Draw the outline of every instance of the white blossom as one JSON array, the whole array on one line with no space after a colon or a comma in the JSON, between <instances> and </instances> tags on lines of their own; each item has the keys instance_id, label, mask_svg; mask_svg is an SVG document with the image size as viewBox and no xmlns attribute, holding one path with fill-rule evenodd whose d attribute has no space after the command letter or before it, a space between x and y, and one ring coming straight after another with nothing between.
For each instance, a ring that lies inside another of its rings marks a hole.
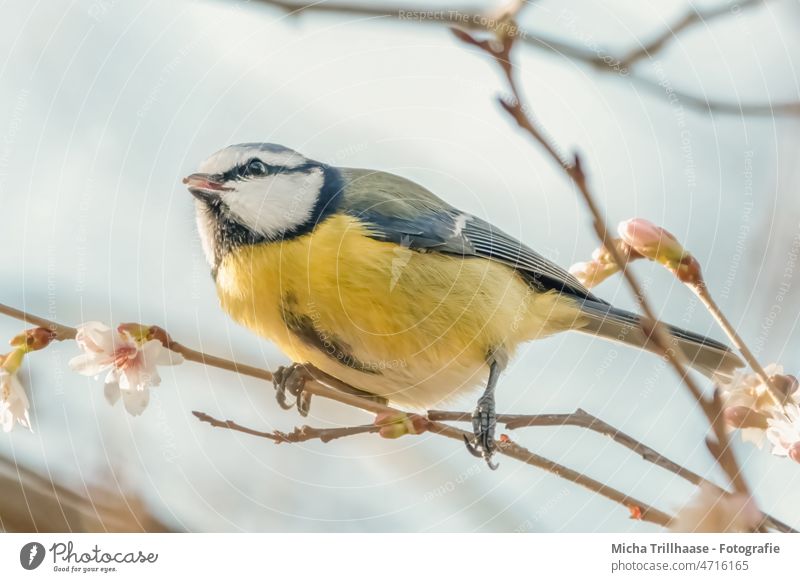
<instances>
[{"instance_id":1,"label":"white blossom","mask_svg":"<svg viewBox=\"0 0 800 582\"><path fill-rule=\"evenodd\" d=\"M768 420L769 427L766 432L766 437L773 446L772 454L779 456L786 456L797 462L800 462L800 406L792 404L786 407L783 415Z\"/></svg>"},{"instance_id":2,"label":"white blossom","mask_svg":"<svg viewBox=\"0 0 800 582\"><path fill-rule=\"evenodd\" d=\"M122 397L123 403L127 411L135 416L142 413L149 401L149 388L160 384L161 379L157 367L161 365L173 365L181 363L183 359L181 355L169 350L157 339L149 339L143 332L136 337L126 329L112 329L99 322L88 322L78 328L76 340L84 353L70 360L69 365L75 371L83 375L97 377L105 371L105 396L110 403L114 404Z\"/></svg>"},{"instance_id":3,"label":"white blossom","mask_svg":"<svg viewBox=\"0 0 800 582\"><path fill-rule=\"evenodd\" d=\"M3 368L0 368L0 421L4 432L11 432L15 422L26 428L32 430L29 415L29 401L24 388L18 378L15 372L10 372Z\"/></svg>"},{"instance_id":4,"label":"white blossom","mask_svg":"<svg viewBox=\"0 0 800 582\"><path fill-rule=\"evenodd\" d=\"M777 406L768 389L759 375L753 372L740 371L728 382L720 385L720 394L722 401L722 407L725 412L729 426L740 429L742 441L755 443L760 449L765 441L769 418L781 415L781 409ZM774 363L766 366L764 370L769 377L776 378L783 377L784 368ZM800 392L796 391L788 397L793 402L800 402Z\"/></svg>"}]
</instances>

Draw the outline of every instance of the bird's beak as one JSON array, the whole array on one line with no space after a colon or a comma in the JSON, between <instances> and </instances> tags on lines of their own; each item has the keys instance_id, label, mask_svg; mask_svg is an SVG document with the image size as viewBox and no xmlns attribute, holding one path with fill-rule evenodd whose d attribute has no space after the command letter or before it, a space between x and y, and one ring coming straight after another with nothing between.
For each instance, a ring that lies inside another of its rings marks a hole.
<instances>
[{"instance_id":1,"label":"bird's beak","mask_svg":"<svg viewBox=\"0 0 800 582\"><path fill-rule=\"evenodd\" d=\"M217 198L221 192L230 191L232 188L224 186L224 184L218 180L216 176L203 173L194 173L184 178L182 183L186 184L190 193L199 199L204 200L208 200L211 198Z\"/></svg>"}]
</instances>

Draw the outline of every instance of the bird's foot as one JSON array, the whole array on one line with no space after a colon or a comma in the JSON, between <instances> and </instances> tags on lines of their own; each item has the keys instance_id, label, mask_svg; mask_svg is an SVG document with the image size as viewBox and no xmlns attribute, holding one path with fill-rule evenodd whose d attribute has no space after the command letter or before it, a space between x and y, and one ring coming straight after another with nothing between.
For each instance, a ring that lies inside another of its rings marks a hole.
<instances>
[{"instance_id":1,"label":"bird's foot","mask_svg":"<svg viewBox=\"0 0 800 582\"><path fill-rule=\"evenodd\" d=\"M293 363L288 366L281 366L273 373L273 383L276 390L276 400L281 408L288 410L295 406L301 416L307 416L310 408L311 395L304 390L305 384L309 377L308 372L303 364ZM287 393L294 397L294 402L287 401Z\"/></svg>"},{"instance_id":2,"label":"bird's foot","mask_svg":"<svg viewBox=\"0 0 800 582\"><path fill-rule=\"evenodd\" d=\"M472 415L473 435L473 439L464 438L467 448L471 454L485 460L490 469L494 470L499 466L491 460L496 448L494 436L496 427L496 418L494 397L492 393L481 397L478 401L477 406Z\"/></svg>"}]
</instances>

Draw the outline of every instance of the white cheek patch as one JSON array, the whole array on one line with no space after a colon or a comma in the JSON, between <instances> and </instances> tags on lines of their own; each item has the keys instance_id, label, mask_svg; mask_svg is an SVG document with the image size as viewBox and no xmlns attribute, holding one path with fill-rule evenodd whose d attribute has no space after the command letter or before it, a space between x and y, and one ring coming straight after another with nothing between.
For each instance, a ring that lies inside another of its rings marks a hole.
<instances>
[{"instance_id":1,"label":"white cheek patch","mask_svg":"<svg viewBox=\"0 0 800 582\"><path fill-rule=\"evenodd\" d=\"M209 265L213 267L216 260L214 234L216 227L216 219L211 214L205 203L196 200L195 204L196 208L196 222L201 241L203 251Z\"/></svg>"},{"instance_id":2,"label":"white cheek patch","mask_svg":"<svg viewBox=\"0 0 800 582\"><path fill-rule=\"evenodd\" d=\"M223 194L223 201L236 220L254 231L270 238L275 238L294 228L302 225L310 219L324 183L324 174L322 168L314 168L308 172L284 173L236 183L235 190Z\"/></svg>"}]
</instances>

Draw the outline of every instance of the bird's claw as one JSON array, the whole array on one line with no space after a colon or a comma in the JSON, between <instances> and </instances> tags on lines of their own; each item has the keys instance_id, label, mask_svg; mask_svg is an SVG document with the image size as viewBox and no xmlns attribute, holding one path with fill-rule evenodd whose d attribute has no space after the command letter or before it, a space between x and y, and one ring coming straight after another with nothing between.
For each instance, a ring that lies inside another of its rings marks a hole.
<instances>
[{"instance_id":1,"label":"bird's claw","mask_svg":"<svg viewBox=\"0 0 800 582\"><path fill-rule=\"evenodd\" d=\"M496 425L495 405L493 396L484 396L479 400L476 408L472 415L473 435L473 439L464 438L468 451L474 456L485 459L490 469L494 470L499 466L493 462L492 457L496 449L494 437Z\"/></svg>"},{"instance_id":2,"label":"bird's claw","mask_svg":"<svg viewBox=\"0 0 800 582\"><path fill-rule=\"evenodd\" d=\"M304 390L305 384L308 378L308 374L303 364L293 363L288 366L281 366L273 373L273 382L276 392L276 399L280 407L287 411L296 406L301 416L307 416L310 408L311 395ZM286 398L287 393L294 396L294 402L289 402Z\"/></svg>"}]
</instances>

